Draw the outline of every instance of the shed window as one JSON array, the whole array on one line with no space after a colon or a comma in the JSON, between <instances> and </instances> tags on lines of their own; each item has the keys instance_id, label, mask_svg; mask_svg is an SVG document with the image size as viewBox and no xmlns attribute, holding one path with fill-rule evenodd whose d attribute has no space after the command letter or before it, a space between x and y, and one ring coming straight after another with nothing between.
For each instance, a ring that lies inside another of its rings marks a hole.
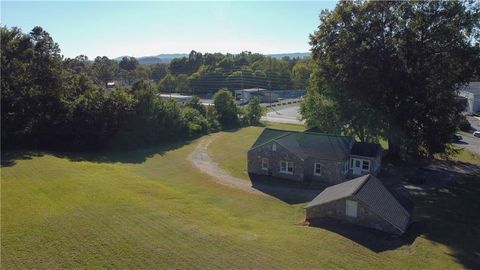
<instances>
[{"instance_id":1,"label":"shed window","mask_svg":"<svg viewBox=\"0 0 480 270\"><path fill-rule=\"evenodd\" d=\"M262 170L268 170L268 164L269 166L268 160L267 158L262 158Z\"/></svg>"},{"instance_id":2,"label":"shed window","mask_svg":"<svg viewBox=\"0 0 480 270\"><path fill-rule=\"evenodd\" d=\"M368 160L363 160L362 163L362 170L367 171L371 170L370 169L370 161Z\"/></svg>"},{"instance_id":3,"label":"shed window","mask_svg":"<svg viewBox=\"0 0 480 270\"><path fill-rule=\"evenodd\" d=\"M283 161L281 161L280 168L280 172L283 173L289 174L293 174L293 166L294 166L293 162Z\"/></svg>"},{"instance_id":4,"label":"shed window","mask_svg":"<svg viewBox=\"0 0 480 270\"><path fill-rule=\"evenodd\" d=\"M321 176L321 167L320 163L315 163L314 166L314 175L319 176Z\"/></svg>"},{"instance_id":5,"label":"shed window","mask_svg":"<svg viewBox=\"0 0 480 270\"><path fill-rule=\"evenodd\" d=\"M357 211L358 203L355 201L350 200L346 200L346 213L345 211L346 216L351 217L357 218Z\"/></svg>"},{"instance_id":6,"label":"shed window","mask_svg":"<svg viewBox=\"0 0 480 270\"><path fill-rule=\"evenodd\" d=\"M276 145L274 142L272 145L272 151L276 151Z\"/></svg>"}]
</instances>

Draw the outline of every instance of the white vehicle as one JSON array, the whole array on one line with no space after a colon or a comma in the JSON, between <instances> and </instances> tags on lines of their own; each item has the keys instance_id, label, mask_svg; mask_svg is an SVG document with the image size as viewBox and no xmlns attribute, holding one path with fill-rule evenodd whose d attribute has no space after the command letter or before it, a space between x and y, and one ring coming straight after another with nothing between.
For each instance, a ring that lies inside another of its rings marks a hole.
<instances>
[{"instance_id":1,"label":"white vehicle","mask_svg":"<svg viewBox=\"0 0 480 270\"><path fill-rule=\"evenodd\" d=\"M473 134L473 136L478 137L480 137L480 131L475 131Z\"/></svg>"}]
</instances>

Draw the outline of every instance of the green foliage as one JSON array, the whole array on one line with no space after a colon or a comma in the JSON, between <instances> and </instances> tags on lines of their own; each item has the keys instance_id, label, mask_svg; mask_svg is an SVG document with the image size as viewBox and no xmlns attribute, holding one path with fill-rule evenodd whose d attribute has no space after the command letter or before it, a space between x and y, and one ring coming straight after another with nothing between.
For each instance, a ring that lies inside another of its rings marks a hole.
<instances>
[{"instance_id":1,"label":"green foliage","mask_svg":"<svg viewBox=\"0 0 480 270\"><path fill-rule=\"evenodd\" d=\"M292 71L292 76L291 74L293 87L296 89L306 89L310 76L312 72L312 68L310 63L305 61L299 61L293 66Z\"/></svg>"},{"instance_id":2,"label":"green foliage","mask_svg":"<svg viewBox=\"0 0 480 270\"><path fill-rule=\"evenodd\" d=\"M261 106L260 103L259 99L257 97L253 97L248 104L245 109L245 113L243 117L244 122L251 125L258 125L260 122L261 117L266 114L266 108Z\"/></svg>"},{"instance_id":3,"label":"green foliage","mask_svg":"<svg viewBox=\"0 0 480 270\"><path fill-rule=\"evenodd\" d=\"M238 109L233 96L229 90L225 88L222 88L215 94L213 98L215 110L217 115L218 122L220 123L222 127L228 128L238 126L239 122L238 115Z\"/></svg>"},{"instance_id":4,"label":"green foliage","mask_svg":"<svg viewBox=\"0 0 480 270\"><path fill-rule=\"evenodd\" d=\"M187 107L183 109L183 114L185 118L185 119L188 123L188 132L189 136L193 136L207 133L209 129L209 125L206 119L199 111L195 109L190 107Z\"/></svg>"},{"instance_id":5,"label":"green foliage","mask_svg":"<svg viewBox=\"0 0 480 270\"><path fill-rule=\"evenodd\" d=\"M316 92L335 102L337 114L342 124L359 136L363 134L365 139L381 136L389 139L389 152L395 156L400 149L404 153L416 155L428 155L445 152L445 146L450 140L457 127L459 114L463 108L457 96L456 90L459 85L469 81L479 60L480 45L478 41L479 11L480 4L476 3L450 1L398 2L339 2L334 11L323 11L321 17L321 24L311 37L312 50L317 67L316 75Z\"/></svg>"},{"instance_id":6,"label":"green foliage","mask_svg":"<svg viewBox=\"0 0 480 270\"><path fill-rule=\"evenodd\" d=\"M162 92L167 93L171 93L175 91L176 87L176 78L171 74L167 74L159 83L159 91Z\"/></svg>"},{"instance_id":7,"label":"green foliage","mask_svg":"<svg viewBox=\"0 0 480 270\"><path fill-rule=\"evenodd\" d=\"M461 115L459 118L459 122L458 127L461 131L470 132L472 130L472 126L471 125L467 119L465 115Z\"/></svg>"},{"instance_id":8,"label":"green foliage","mask_svg":"<svg viewBox=\"0 0 480 270\"><path fill-rule=\"evenodd\" d=\"M200 98L197 96L193 96L192 99L191 99L186 102L186 106L196 110L203 116L206 116L206 109L204 105L202 104Z\"/></svg>"}]
</instances>

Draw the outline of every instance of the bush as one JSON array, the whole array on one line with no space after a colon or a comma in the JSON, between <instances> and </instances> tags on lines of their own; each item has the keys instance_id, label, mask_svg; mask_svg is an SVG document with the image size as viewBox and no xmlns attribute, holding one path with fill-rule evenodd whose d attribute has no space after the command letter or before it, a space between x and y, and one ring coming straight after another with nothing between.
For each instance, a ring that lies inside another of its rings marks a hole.
<instances>
[{"instance_id":1,"label":"bush","mask_svg":"<svg viewBox=\"0 0 480 270\"><path fill-rule=\"evenodd\" d=\"M470 132L472 129L472 128L466 117L467 116L462 115L458 126L459 129L466 132Z\"/></svg>"},{"instance_id":2,"label":"bush","mask_svg":"<svg viewBox=\"0 0 480 270\"><path fill-rule=\"evenodd\" d=\"M238 109L233 96L229 90L225 88L221 88L213 97L214 101L214 105L216 112L218 121L222 127L227 128L234 127L238 126L239 122L238 115Z\"/></svg>"},{"instance_id":3,"label":"bush","mask_svg":"<svg viewBox=\"0 0 480 270\"><path fill-rule=\"evenodd\" d=\"M208 132L209 126L207 121L205 117L198 111L192 108L187 107L183 109L183 114L185 119L188 123L188 135L189 137L197 135L204 134Z\"/></svg>"},{"instance_id":4,"label":"bush","mask_svg":"<svg viewBox=\"0 0 480 270\"><path fill-rule=\"evenodd\" d=\"M256 97L252 99L251 99L245 110L244 118L243 119L246 124L252 125L256 125L260 123L260 121L261 117L265 114L266 110L266 108L262 107L258 98Z\"/></svg>"}]
</instances>

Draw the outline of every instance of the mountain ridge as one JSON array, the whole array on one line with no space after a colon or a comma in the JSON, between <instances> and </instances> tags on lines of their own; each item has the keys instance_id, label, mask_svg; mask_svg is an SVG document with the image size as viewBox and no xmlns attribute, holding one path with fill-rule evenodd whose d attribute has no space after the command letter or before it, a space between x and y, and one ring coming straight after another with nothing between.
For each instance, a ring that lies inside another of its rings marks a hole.
<instances>
[{"instance_id":1,"label":"mountain ridge","mask_svg":"<svg viewBox=\"0 0 480 270\"><path fill-rule=\"evenodd\" d=\"M173 53L171 54L161 54L149 56L134 57L139 61L140 64L152 65L153 64L163 63L167 64L176 58L188 57L189 53ZM310 56L310 52L296 52L294 53L285 53L267 54L263 54L266 56L276 58L290 57L291 58L304 58ZM119 61L124 57L129 57L127 56L120 56L113 59Z\"/></svg>"}]
</instances>

